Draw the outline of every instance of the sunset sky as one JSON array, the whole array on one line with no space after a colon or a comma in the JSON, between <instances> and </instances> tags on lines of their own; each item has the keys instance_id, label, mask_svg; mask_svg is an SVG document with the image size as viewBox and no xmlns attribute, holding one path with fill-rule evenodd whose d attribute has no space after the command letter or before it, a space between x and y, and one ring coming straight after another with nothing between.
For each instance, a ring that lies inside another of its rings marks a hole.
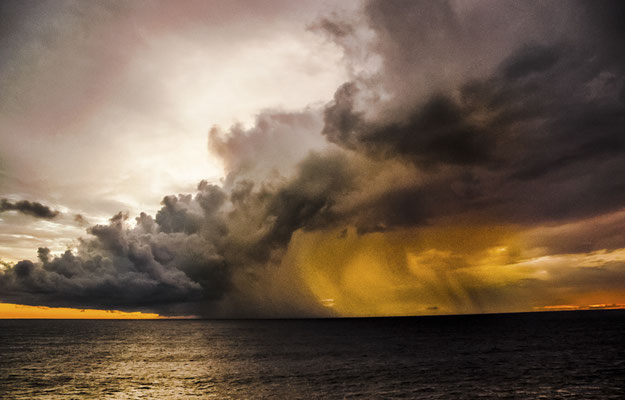
<instances>
[{"instance_id":1,"label":"sunset sky","mask_svg":"<svg viewBox=\"0 0 625 400\"><path fill-rule=\"evenodd\" d=\"M625 3L618 1L236 1L8 1L0 5L0 318L309 317L419 315L625 307L625 15Z\"/></svg>"}]
</instances>

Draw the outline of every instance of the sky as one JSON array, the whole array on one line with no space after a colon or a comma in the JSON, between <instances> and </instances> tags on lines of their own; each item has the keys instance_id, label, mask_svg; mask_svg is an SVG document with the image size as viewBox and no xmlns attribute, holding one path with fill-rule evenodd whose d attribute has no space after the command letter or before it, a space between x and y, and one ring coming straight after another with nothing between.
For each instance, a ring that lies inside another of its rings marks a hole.
<instances>
[{"instance_id":1,"label":"sky","mask_svg":"<svg viewBox=\"0 0 625 400\"><path fill-rule=\"evenodd\" d=\"M340 317L508 312L625 307L625 85L625 6L620 1L300 1L24 1L8 0L0 5L0 317L280 317Z\"/></svg>"}]
</instances>

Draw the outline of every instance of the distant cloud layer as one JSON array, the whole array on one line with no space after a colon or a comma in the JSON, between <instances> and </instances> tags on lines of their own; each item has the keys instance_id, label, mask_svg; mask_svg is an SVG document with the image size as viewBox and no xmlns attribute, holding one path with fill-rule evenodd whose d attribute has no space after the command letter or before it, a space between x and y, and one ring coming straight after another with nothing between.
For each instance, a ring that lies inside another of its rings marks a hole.
<instances>
[{"instance_id":1,"label":"distant cloud layer","mask_svg":"<svg viewBox=\"0 0 625 400\"><path fill-rule=\"evenodd\" d=\"M393 313L377 303L390 296L403 314L410 304L420 304L416 312L472 312L525 309L570 301L580 294L625 293L625 238L617 233L623 226L625 199L625 54L619 49L625 41L625 5L616 1L527 2L505 1L489 2L369 1L359 16L349 21L338 15L323 17L314 29L323 31L345 51L346 62L354 64L352 79L339 87L326 105L297 112L261 112L251 129L236 125L226 132L214 127L209 136L209 149L224 161L226 177L220 185L200 182L195 194L165 196L156 215L141 214L132 225L122 212L105 224L91 226L75 251L52 257L46 248L39 249L39 262L23 261L0 271L0 300L22 304L153 311L169 315L237 316L330 316L360 310L374 314ZM11 209L51 219L58 213L38 203L2 201L2 211ZM382 60L374 71L359 67L362 46ZM395 249L389 259L380 261L359 247L380 245ZM356 261L341 262L337 253L350 254L372 269L358 269ZM328 297L337 286L336 294L355 292L348 300ZM380 284L380 299L366 297L376 284ZM373 33L365 40L357 35L365 29ZM386 293L381 281L393 282Z\"/></svg>"}]
</instances>

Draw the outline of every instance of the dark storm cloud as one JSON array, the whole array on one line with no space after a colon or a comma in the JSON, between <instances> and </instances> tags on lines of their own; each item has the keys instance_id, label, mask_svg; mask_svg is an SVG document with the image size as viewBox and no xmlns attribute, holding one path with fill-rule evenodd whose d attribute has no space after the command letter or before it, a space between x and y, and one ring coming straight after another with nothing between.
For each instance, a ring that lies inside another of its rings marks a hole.
<instances>
[{"instance_id":1,"label":"dark storm cloud","mask_svg":"<svg viewBox=\"0 0 625 400\"><path fill-rule=\"evenodd\" d=\"M40 248L38 254L40 262L22 261L0 273L0 292L3 300L35 305L66 306L85 308L110 308L132 310L158 310L166 314L169 306L220 298L228 284L228 271L223 259L214 248L214 237L190 233L184 222L193 221L193 226L200 226L203 219L201 203L207 203L203 196L210 197L212 188L202 184L198 195L182 204L197 206L197 214L186 215L175 208L173 214L171 197L165 198L159 216L167 215L163 229L149 216L143 213L138 217L135 228L129 228L126 223L127 215L120 213L111 218L109 224L92 226L88 230L92 237L81 240L76 255L69 250L60 256L51 257L48 248Z\"/></svg>"},{"instance_id":2,"label":"dark storm cloud","mask_svg":"<svg viewBox=\"0 0 625 400\"><path fill-rule=\"evenodd\" d=\"M48 248L38 249L39 263L25 260L0 271L0 300L22 304L132 310L150 310L162 313L215 315L218 304L234 291L232 281L236 275L244 275L244 279L263 280L264 266L277 264L294 231L327 226L334 218L332 207L337 198L349 188L350 166L343 158L333 154L326 155L312 154L299 165L293 179L257 185L245 180L234 180L230 191L202 181L195 195L166 196L155 218L142 212L133 228L127 224L128 214L119 213L111 218L108 224L91 226L87 232L92 236L82 239L75 254L68 250L60 256L52 257ZM257 311L261 315L280 315L279 304L276 309ZM245 305L234 311L238 315L245 315ZM243 299L247 293L236 293Z\"/></svg>"},{"instance_id":3,"label":"dark storm cloud","mask_svg":"<svg viewBox=\"0 0 625 400\"><path fill-rule=\"evenodd\" d=\"M397 191L383 191L355 199L350 196L361 195L362 179L369 179L359 169L362 165L349 154L337 150L311 153L295 166L291 176L254 183L243 176L231 175L226 188L201 181L195 195L165 196L155 217L141 212L133 228L127 223L128 215L120 212L111 218L108 224L88 227L89 238L83 238L75 252L68 251L59 256L52 256L47 248L38 249L39 262L25 260L0 271L0 300L23 304L91 308L155 311L164 314L181 314L220 315L224 303L235 302L236 308L227 315L251 316L302 315L328 315L329 310L308 303L305 307L296 302L306 300L305 293L300 293L301 299L273 300L270 308L244 301L247 297L256 298L270 285L271 269L278 267L295 231L352 225L365 232L416 222L421 216L411 216L410 204L405 204L406 195Z\"/></svg>"},{"instance_id":4,"label":"dark storm cloud","mask_svg":"<svg viewBox=\"0 0 625 400\"><path fill-rule=\"evenodd\" d=\"M334 100L326 108L324 134L332 143L382 160L399 159L413 164L429 178L422 191L438 201L426 210L429 218L456 213L471 213L500 221L528 223L586 217L616 210L625 206L625 179L620 172L625 168L625 105L623 100L625 61L614 46L623 40L623 26L610 13L621 15L623 7L619 2L587 2L559 4L536 2L522 3L512 11L510 3L504 2L492 8L493 20L503 12L506 19L513 15L530 15L534 18L519 21L514 30L523 26L527 34L512 38L508 28L489 20L483 9L459 10L456 2L370 2L367 8L370 24L378 34L375 46L383 56L383 68L376 76L347 83L337 90ZM458 47L468 40L477 41L484 49L468 53ZM553 14L562 11L556 24L535 13ZM391 92L384 101L370 95L377 90Z\"/></svg>"},{"instance_id":5,"label":"dark storm cloud","mask_svg":"<svg viewBox=\"0 0 625 400\"><path fill-rule=\"evenodd\" d=\"M558 48L535 45L530 45L522 48L502 64L503 74L506 78L511 80L524 77L533 73L539 73L548 70L557 62L559 57Z\"/></svg>"},{"instance_id":6,"label":"dark storm cloud","mask_svg":"<svg viewBox=\"0 0 625 400\"><path fill-rule=\"evenodd\" d=\"M38 202L32 202L25 200L15 202L11 202L6 199L0 199L0 213L6 211L17 211L24 214L39 218L48 219L52 219L59 215L59 212L51 209L51 208L42 204Z\"/></svg>"},{"instance_id":7,"label":"dark storm cloud","mask_svg":"<svg viewBox=\"0 0 625 400\"><path fill-rule=\"evenodd\" d=\"M106 225L92 225L76 251L53 257L47 249L40 249L38 262L24 261L0 270L0 300L24 304L147 310L164 313L214 315L225 302L238 308L237 315L246 315L245 306L258 315L280 315L280 307L293 307L293 297L283 296L284 304L272 304L273 309L258 310L252 299L263 298L272 277L269 267L279 267L295 231L353 227L361 233L435 224L439 217L464 217L486 223L546 224L554 221L571 223L625 207L625 62L618 46L623 37L620 2L500 2L474 5L462 2L374 1L365 7L366 19L376 38L369 47L382 58L380 70L342 85L321 115L309 109L298 113L261 113L252 129L235 126L227 132L212 129L208 148L223 159L228 176L221 186L200 182L197 193L165 196L155 217L142 213L131 228L121 212ZM594 250L622 244L615 231L621 220L604 222L600 238L587 236L580 227L570 227L566 241L556 244L557 231L544 233L542 243L553 251ZM609 266L602 270L575 270L560 281L583 287L586 277L601 288L603 283L622 276L622 266ZM339 39L337 43L348 47L355 30L325 19L319 27ZM474 295L476 304L495 301L485 291ZM576 247L576 238L582 238L589 246ZM538 287L542 282L527 281L528 287Z\"/></svg>"},{"instance_id":8,"label":"dark storm cloud","mask_svg":"<svg viewBox=\"0 0 625 400\"><path fill-rule=\"evenodd\" d=\"M409 116L407 120L381 125L368 124L353 108L353 98L356 94L355 86L349 83L342 86L336 93L333 105L325 110L325 126L323 132L331 141L355 150L362 150L385 158L398 156L421 166L434 166L438 164L449 164L462 165L481 164L489 161L493 139L488 137L485 132L480 131L479 127L469 121L470 115L450 98L444 95L433 96L421 107Z\"/></svg>"}]
</instances>

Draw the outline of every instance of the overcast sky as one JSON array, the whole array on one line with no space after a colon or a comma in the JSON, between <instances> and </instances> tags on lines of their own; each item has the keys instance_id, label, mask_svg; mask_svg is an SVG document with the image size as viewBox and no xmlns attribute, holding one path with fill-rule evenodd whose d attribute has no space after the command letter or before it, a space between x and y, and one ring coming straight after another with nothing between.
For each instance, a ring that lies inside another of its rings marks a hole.
<instances>
[{"instance_id":1,"label":"overcast sky","mask_svg":"<svg viewBox=\"0 0 625 400\"><path fill-rule=\"evenodd\" d=\"M625 104L624 7L619 1L438 1L310 1L109 1L62 1L2 1L0 50L0 300L18 304L155 312L164 315L267 316L402 315L475 312L525 311L555 307L602 307L625 303Z\"/></svg>"}]
</instances>

